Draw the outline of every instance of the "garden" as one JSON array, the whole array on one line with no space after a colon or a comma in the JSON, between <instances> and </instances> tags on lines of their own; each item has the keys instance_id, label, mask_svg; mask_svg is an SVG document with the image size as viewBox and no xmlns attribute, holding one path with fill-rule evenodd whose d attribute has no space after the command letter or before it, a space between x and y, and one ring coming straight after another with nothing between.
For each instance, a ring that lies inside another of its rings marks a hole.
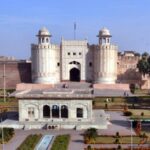
<instances>
[{"instance_id":1,"label":"garden","mask_svg":"<svg viewBox=\"0 0 150 150\"><path fill-rule=\"evenodd\" d=\"M58 135L55 139L52 145L51 150L67 150L68 148L69 143L70 139L70 135L66 134L68 135Z\"/></svg>"},{"instance_id":2,"label":"garden","mask_svg":"<svg viewBox=\"0 0 150 150\"><path fill-rule=\"evenodd\" d=\"M13 137L14 133L14 129L12 128L0 128L0 144L4 143L2 142L6 143Z\"/></svg>"},{"instance_id":3,"label":"garden","mask_svg":"<svg viewBox=\"0 0 150 150\"><path fill-rule=\"evenodd\" d=\"M18 150L34 150L35 147L40 140L42 136L42 134L35 134L27 136L25 140L23 142L17 149Z\"/></svg>"},{"instance_id":4,"label":"garden","mask_svg":"<svg viewBox=\"0 0 150 150\"><path fill-rule=\"evenodd\" d=\"M116 135L98 135L97 131L98 130L94 128L90 128L88 129L84 132L84 142L85 144L89 144L85 150L129 150L132 148L126 149L128 148L124 149L122 147L123 144L131 144L131 139L132 137L132 144L139 144L137 145L142 146L144 144L150 144L149 136L145 133L142 133L142 132L138 135L134 135L131 137L131 135L125 136L120 135L119 132L116 132ZM119 146L116 148L93 148L91 147L95 147L91 145L94 144L103 144L101 145L106 144L106 145L109 144L116 144ZM141 150L138 148L139 149L134 148L132 149L135 150ZM148 150L147 148L143 148L142 150Z\"/></svg>"}]
</instances>

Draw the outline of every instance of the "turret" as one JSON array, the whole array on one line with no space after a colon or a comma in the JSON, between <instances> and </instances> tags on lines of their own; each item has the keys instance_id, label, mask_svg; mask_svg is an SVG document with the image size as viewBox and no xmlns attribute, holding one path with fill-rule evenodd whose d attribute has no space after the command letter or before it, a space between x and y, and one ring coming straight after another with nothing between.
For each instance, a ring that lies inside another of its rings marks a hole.
<instances>
[{"instance_id":1,"label":"turret","mask_svg":"<svg viewBox=\"0 0 150 150\"><path fill-rule=\"evenodd\" d=\"M50 39L51 35L48 30L44 27L43 28L39 30L37 37L38 37L38 44L49 44L50 43Z\"/></svg>"},{"instance_id":2,"label":"turret","mask_svg":"<svg viewBox=\"0 0 150 150\"><path fill-rule=\"evenodd\" d=\"M99 47L96 53L98 53L95 55L96 65L95 63L96 67L95 67L96 69L95 82L97 83L110 84L114 84L116 82L117 74L117 46L111 44L110 41L112 36L111 36L110 32L107 28L103 28L103 29L99 31L99 36L98 34L99 40Z\"/></svg>"},{"instance_id":3,"label":"turret","mask_svg":"<svg viewBox=\"0 0 150 150\"><path fill-rule=\"evenodd\" d=\"M44 27L45 28L40 29L37 36L38 38L38 44L32 44L31 46L31 50L32 68L32 82L34 83L51 84L58 83L60 80L59 75L60 69L57 64L58 64L59 60L59 46L51 44L50 41L51 35L48 30Z\"/></svg>"}]
</instances>

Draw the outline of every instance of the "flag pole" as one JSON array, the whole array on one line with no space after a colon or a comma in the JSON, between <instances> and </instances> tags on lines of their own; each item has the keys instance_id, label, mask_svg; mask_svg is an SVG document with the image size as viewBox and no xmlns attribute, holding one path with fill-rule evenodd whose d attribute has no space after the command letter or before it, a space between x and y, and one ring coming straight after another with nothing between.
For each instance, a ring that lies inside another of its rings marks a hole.
<instances>
[{"instance_id":1,"label":"flag pole","mask_svg":"<svg viewBox=\"0 0 150 150\"><path fill-rule=\"evenodd\" d=\"M74 22L74 40L76 40L76 22Z\"/></svg>"}]
</instances>

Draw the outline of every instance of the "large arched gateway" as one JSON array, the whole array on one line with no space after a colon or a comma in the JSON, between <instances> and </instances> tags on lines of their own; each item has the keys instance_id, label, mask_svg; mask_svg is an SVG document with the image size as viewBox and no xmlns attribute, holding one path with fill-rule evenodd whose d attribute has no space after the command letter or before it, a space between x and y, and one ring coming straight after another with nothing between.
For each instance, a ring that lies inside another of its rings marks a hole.
<instances>
[{"instance_id":1,"label":"large arched gateway","mask_svg":"<svg viewBox=\"0 0 150 150\"><path fill-rule=\"evenodd\" d=\"M80 70L74 67L74 69L73 67L70 71L70 81L80 81Z\"/></svg>"}]
</instances>

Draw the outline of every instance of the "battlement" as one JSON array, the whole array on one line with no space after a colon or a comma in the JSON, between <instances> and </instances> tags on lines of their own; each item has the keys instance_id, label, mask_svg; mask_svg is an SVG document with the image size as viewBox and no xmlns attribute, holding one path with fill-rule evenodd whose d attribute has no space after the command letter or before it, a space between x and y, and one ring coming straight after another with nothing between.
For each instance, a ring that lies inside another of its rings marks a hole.
<instances>
[{"instance_id":1,"label":"battlement","mask_svg":"<svg viewBox=\"0 0 150 150\"><path fill-rule=\"evenodd\" d=\"M110 50L108 49L118 50L118 46L110 44L106 44L104 45L100 45L100 49L103 50L107 49Z\"/></svg>"},{"instance_id":2,"label":"battlement","mask_svg":"<svg viewBox=\"0 0 150 150\"><path fill-rule=\"evenodd\" d=\"M57 50L61 48L57 45L51 44L42 45L44 44L38 44L40 45L35 44L31 44L31 48L32 50L43 49L56 49Z\"/></svg>"}]
</instances>

